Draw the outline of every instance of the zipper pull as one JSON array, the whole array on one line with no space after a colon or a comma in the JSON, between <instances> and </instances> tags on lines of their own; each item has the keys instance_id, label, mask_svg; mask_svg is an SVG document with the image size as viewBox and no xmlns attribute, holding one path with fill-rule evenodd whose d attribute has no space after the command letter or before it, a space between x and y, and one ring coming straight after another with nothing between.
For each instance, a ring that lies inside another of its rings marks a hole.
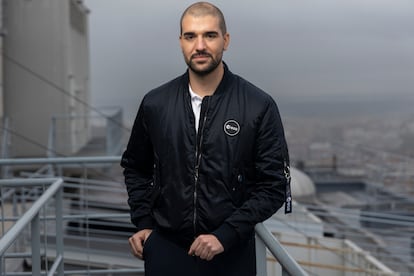
<instances>
[{"instance_id":1,"label":"zipper pull","mask_svg":"<svg viewBox=\"0 0 414 276\"><path fill-rule=\"evenodd\" d=\"M291 213L292 211L292 205L291 186L290 187L291 180L290 167L287 161L285 159L284 161L284 174L286 179L285 192L285 214Z\"/></svg>"}]
</instances>

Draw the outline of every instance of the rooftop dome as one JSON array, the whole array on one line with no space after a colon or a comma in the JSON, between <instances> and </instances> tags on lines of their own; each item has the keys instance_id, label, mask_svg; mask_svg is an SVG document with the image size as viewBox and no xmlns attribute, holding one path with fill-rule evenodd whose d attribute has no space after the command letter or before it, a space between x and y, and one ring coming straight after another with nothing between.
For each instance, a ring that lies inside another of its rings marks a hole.
<instances>
[{"instance_id":1,"label":"rooftop dome","mask_svg":"<svg viewBox=\"0 0 414 276\"><path fill-rule=\"evenodd\" d=\"M295 168L291 167L291 188L292 196L295 197L299 197L310 196L315 194L315 186L314 182L310 179L310 177L303 172Z\"/></svg>"}]
</instances>

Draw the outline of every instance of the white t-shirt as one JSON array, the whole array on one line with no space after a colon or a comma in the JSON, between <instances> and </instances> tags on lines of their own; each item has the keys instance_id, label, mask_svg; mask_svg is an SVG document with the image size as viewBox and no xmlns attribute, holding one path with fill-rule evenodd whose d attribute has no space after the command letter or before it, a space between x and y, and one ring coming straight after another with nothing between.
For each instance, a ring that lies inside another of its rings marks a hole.
<instances>
[{"instance_id":1,"label":"white t-shirt","mask_svg":"<svg viewBox=\"0 0 414 276\"><path fill-rule=\"evenodd\" d=\"M192 89L190 85L189 86L189 90L191 98L191 102L193 111L195 118L195 126L196 132L198 131L200 116L202 101L202 97L195 93Z\"/></svg>"}]
</instances>

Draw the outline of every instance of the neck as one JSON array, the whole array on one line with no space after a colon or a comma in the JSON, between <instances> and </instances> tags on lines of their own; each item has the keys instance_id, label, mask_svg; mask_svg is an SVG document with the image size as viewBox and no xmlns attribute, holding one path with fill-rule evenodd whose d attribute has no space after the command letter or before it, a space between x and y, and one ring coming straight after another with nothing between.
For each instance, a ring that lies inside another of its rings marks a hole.
<instances>
[{"instance_id":1,"label":"neck","mask_svg":"<svg viewBox=\"0 0 414 276\"><path fill-rule=\"evenodd\" d=\"M203 76L198 75L195 73L190 69L189 72L189 77L190 83L192 90L200 96L202 97L206 96L210 96L214 93L221 81L223 77L224 73L224 65L221 63L216 69L207 75Z\"/></svg>"}]
</instances>

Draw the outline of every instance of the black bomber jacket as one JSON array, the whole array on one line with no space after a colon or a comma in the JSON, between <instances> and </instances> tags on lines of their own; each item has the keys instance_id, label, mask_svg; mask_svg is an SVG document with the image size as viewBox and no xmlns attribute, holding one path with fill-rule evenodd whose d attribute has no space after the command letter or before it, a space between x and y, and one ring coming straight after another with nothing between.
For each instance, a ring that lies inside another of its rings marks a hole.
<instances>
[{"instance_id":1,"label":"black bomber jacket","mask_svg":"<svg viewBox=\"0 0 414 276\"><path fill-rule=\"evenodd\" d=\"M139 230L147 228L154 229L176 238L177 242L188 245L200 234L213 233L220 241L226 250L242 239L251 237L256 223L264 221L277 211L284 204L286 182L284 171L284 163L288 160L286 143L282 124L276 104L270 96L244 79L230 72L225 64L225 74L214 94L203 98L198 133L195 129L195 118L193 113L189 91L189 72L149 92L143 99L134 122L130 139L121 161L124 172L132 221Z\"/></svg>"}]
</instances>

